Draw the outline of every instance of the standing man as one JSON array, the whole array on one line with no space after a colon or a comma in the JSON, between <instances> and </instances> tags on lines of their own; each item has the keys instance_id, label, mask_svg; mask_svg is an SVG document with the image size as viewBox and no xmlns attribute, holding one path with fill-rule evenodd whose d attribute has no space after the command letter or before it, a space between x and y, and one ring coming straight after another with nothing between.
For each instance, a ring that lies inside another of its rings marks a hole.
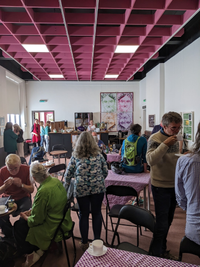
<instances>
[{"instance_id":1,"label":"standing man","mask_svg":"<svg viewBox=\"0 0 200 267\"><path fill-rule=\"evenodd\" d=\"M176 136L181 128L182 123L182 119L179 113L173 112L169 112L164 114L162 118L162 124L163 128L158 132L151 136L148 141L148 147L146 156L148 164L150 165L151 169L150 173L151 177L152 192L154 201L156 217L156 226L153 238L151 244L150 249L150 253L154 256L163 257L172 259L176 259L166 250L167 246L167 236L171 223L172 223L176 206L175 188L175 172L176 164L178 157L174 154L179 153L179 144Z\"/></svg>"},{"instance_id":2,"label":"standing man","mask_svg":"<svg viewBox=\"0 0 200 267\"><path fill-rule=\"evenodd\" d=\"M5 160L6 165L0 169L0 194L3 194L3 196L10 196L14 199L17 206L17 211L11 215L16 216L22 211L25 211L31 209L31 199L30 194L34 191L34 187L30 181L29 174L29 166L21 164L20 156L13 154L11 154L6 157L6 162ZM7 237L12 237L12 226L9 220L9 216L7 215L0 218L0 226L4 235Z\"/></svg>"}]
</instances>

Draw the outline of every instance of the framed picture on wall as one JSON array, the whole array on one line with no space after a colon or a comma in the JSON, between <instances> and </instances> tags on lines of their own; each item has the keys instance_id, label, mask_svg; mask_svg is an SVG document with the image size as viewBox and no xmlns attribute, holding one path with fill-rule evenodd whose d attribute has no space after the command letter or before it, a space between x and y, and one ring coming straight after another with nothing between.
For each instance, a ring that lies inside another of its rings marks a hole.
<instances>
[{"instance_id":1,"label":"framed picture on wall","mask_svg":"<svg viewBox=\"0 0 200 267\"><path fill-rule=\"evenodd\" d=\"M149 115L149 127L154 127L155 125L155 115Z\"/></svg>"},{"instance_id":2,"label":"framed picture on wall","mask_svg":"<svg viewBox=\"0 0 200 267\"><path fill-rule=\"evenodd\" d=\"M186 112L188 113L183 112L183 131L184 139L192 141L194 141L194 112Z\"/></svg>"},{"instance_id":3,"label":"framed picture on wall","mask_svg":"<svg viewBox=\"0 0 200 267\"><path fill-rule=\"evenodd\" d=\"M117 109L118 113L125 112L133 112L133 93L131 92L126 92L122 93L117 93Z\"/></svg>"},{"instance_id":4,"label":"framed picture on wall","mask_svg":"<svg viewBox=\"0 0 200 267\"><path fill-rule=\"evenodd\" d=\"M116 97L117 97L116 93L101 93L100 99L101 101L101 113L111 113L116 112Z\"/></svg>"}]
</instances>

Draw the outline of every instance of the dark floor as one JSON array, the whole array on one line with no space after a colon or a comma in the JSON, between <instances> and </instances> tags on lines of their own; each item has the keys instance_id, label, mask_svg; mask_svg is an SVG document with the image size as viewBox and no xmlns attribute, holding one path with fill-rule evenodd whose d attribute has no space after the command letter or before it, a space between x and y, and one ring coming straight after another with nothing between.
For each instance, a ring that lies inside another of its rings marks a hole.
<instances>
[{"instance_id":1,"label":"dark floor","mask_svg":"<svg viewBox=\"0 0 200 267\"><path fill-rule=\"evenodd\" d=\"M178 256L179 249L179 245L181 240L184 235L185 221L185 212L181 208L177 207L175 213L174 219L168 235L168 248L173 255ZM58 256L56 253L49 253L42 267L62 267L67 266L67 261L64 253ZM136 228L134 227L120 226L119 229L120 237L121 241L126 241L132 243L136 245ZM140 236L140 247L146 250L148 250L151 241L152 235L151 231L146 231L142 230L142 236ZM185 262L200 265L200 258L189 254L184 254L182 261ZM72 218L75 223L74 235L77 237L80 237L78 220L76 213L72 212L71 214ZM66 241L70 257L71 263L73 259L73 252L72 239ZM76 239L76 245L77 251L76 262L79 260L83 253L79 246L80 239ZM15 267L21 267L23 262L26 258L21 258L16 260ZM90 219L90 223L89 238L91 239L93 238L92 229L92 224ZM150 209L154 214L154 208L152 196L151 197L151 202ZM105 230L102 226L102 233L101 238L105 241ZM102 213L105 220L105 207L102 203ZM109 243L112 237L112 233L110 230L108 234L109 238ZM40 261L33 266L35 267L39 267L41 262ZM65 160L61 160L63 164ZM57 160L55 163L57 164ZM48 158L51 159L51 157Z\"/></svg>"}]
</instances>

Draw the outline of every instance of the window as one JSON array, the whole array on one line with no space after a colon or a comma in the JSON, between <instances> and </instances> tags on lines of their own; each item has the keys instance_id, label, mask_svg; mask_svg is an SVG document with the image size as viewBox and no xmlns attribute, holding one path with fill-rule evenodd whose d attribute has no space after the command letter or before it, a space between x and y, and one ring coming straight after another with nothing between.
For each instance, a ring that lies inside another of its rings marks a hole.
<instances>
[{"instance_id":1,"label":"window","mask_svg":"<svg viewBox=\"0 0 200 267\"><path fill-rule=\"evenodd\" d=\"M14 124L19 124L17 125L21 126L21 122L20 115L18 114L7 114L7 122L12 122Z\"/></svg>"}]
</instances>

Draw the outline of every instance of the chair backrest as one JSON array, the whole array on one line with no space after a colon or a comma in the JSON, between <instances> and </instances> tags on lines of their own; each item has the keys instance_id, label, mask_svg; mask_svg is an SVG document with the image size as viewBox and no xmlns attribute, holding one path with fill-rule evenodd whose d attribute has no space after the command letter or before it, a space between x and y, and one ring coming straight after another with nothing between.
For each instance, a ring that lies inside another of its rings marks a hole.
<instances>
[{"instance_id":1,"label":"chair backrest","mask_svg":"<svg viewBox=\"0 0 200 267\"><path fill-rule=\"evenodd\" d=\"M127 186L115 185L111 185L106 188L106 195L107 207L110 211L109 198L108 200L108 195L113 195L121 197L126 196L135 196L136 198L137 205L139 204L138 201L138 196L137 192L133 187Z\"/></svg>"},{"instance_id":2,"label":"chair backrest","mask_svg":"<svg viewBox=\"0 0 200 267\"><path fill-rule=\"evenodd\" d=\"M136 196L136 197L138 196L137 192L134 188L129 186L115 185L111 185L106 188L106 195L110 195L123 196Z\"/></svg>"},{"instance_id":3,"label":"chair backrest","mask_svg":"<svg viewBox=\"0 0 200 267\"><path fill-rule=\"evenodd\" d=\"M196 243L192 241L185 236L184 236L181 241L180 245L179 254L179 258L180 262L182 258L182 253L187 253L197 255L199 258L200 256L200 245L199 245Z\"/></svg>"},{"instance_id":4,"label":"chair backrest","mask_svg":"<svg viewBox=\"0 0 200 267\"><path fill-rule=\"evenodd\" d=\"M28 165L26 159L24 157L20 157L21 163L21 164L25 164Z\"/></svg>"},{"instance_id":5,"label":"chair backrest","mask_svg":"<svg viewBox=\"0 0 200 267\"><path fill-rule=\"evenodd\" d=\"M59 150L66 150L66 147L62 144L57 144L53 146L52 147L52 151Z\"/></svg>"},{"instance_id":6,"label":"chair backrest","mask_svg":"<svg viewBox=\"0 0 200 267\"><path fill-rule=\"evenodd\" d=\"M55 239L59 230L61 230L61 227L64 220L67 212L70 207L70 203L68 200L65 206L63 211L63 215L62 219L59 224L55 232L54 236L52 240L56 240Z\"/></svg>"},{"instance_id":7,"label":"chair backrest","mask_svg":"<svg viewBox=\"0 0 200 267\"><path fill-rule=\"evenodd\" d=\"M57 165L56 165L50 168L48 172L51 174L52 173L56 173L63 170L65 171L66 169L66 164L59 164Z\"/></svg>"},{"instance_id":8,"label":"chair backrest","mask_svg":"<svg viewBox=\"0 0 200 267\"><path fill-rule=\"evenodd\" d=\"M130 205L126 205L122 207L119 214L119 219L125 219L137 225L143 226L147 228L152 232L154 232L155 226L155 218L153 214L149 211L139 207L139 206Z\"/></svg>"}]
</instances>

